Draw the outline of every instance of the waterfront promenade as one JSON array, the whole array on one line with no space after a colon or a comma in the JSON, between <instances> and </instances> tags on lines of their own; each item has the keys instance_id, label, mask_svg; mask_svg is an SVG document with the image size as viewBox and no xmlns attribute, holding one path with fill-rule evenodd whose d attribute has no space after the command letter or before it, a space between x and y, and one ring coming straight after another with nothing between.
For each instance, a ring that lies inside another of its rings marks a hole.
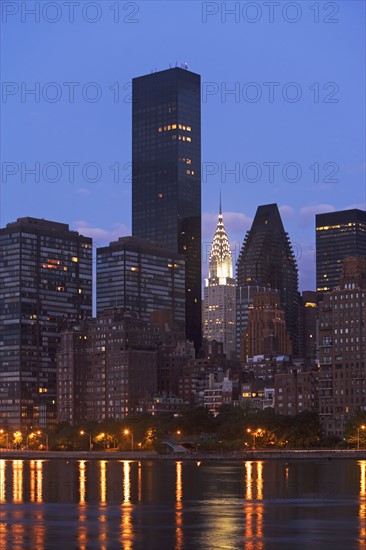
<instances>
[{"instance_id":1,"label":"waterfront promenade","mask_svg":"<svg viewBox=\"0 0 366 550\"><path fill-rule=\"evenodd\" d=\"M150 460L183 460L206 461L219 461L246 460L250 461L257 460L269 460L324 459L328 460L335 459L351 459L366 460L366 450L338 450L328 449L264 450L259 449L248 451L218 452L194 452L162 454L153 451L149 452L138 451L134 452L104 451L42 451L20 450L8 450L0 449L0 459L49 460L49 459L68 460L131 460L135 461Z\"/></svg>"}]
</instances>

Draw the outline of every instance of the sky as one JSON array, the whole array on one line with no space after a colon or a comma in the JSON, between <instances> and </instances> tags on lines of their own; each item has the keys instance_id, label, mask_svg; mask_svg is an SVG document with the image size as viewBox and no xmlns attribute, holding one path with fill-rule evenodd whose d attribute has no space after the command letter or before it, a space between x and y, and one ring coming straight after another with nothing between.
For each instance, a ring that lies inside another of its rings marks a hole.
<instances>
[{"instance_id":1,"label":"sky","mask_svg":"<svg viewBox=\"0 0 366 550\"><path fill-rule=\"evenodd\" d=\"M317 2L262 2L136 1L8 1L1 1L1 166L0 225L4 226L19 217L30 216L68 223L70 227L92 237L96 248L131 232L131 78L184 63L202 77L202 193L203 276L207 275L209 248L216 225L221 188L224 220L235 262L258 205L276 202L279 206L284 225L292 242L299 267L300 290L315 289L315 213L366 207L365 162L365 3L361 1Z\"/></svg>"}]
</instances>

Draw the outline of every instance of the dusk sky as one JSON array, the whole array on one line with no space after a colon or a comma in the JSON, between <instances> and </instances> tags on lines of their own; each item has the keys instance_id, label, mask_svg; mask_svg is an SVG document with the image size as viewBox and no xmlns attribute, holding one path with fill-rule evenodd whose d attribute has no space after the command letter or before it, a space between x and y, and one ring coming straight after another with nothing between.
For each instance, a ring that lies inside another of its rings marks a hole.
<instances>
[{"instance_id":1,"label":"dusk sky","mask_svg":"<svg viewBox=\"0 0 366 550\"><path fill-rule=\"evenodd\" d=\"M69 22L69 8L62 2L44 2L50 5L35 23L34 17L21 12L25 4L29 9L35 2L3 2L2 43L2 123L1 155L2 159L1 226L24 215L65 222L85 235L94 237L96 247L131 233L131 78L187 62L188 68L202 76L202 201L203 275L207 273L206 254L215 229L221 187L225 227L231 241L235 260L258 205L275 202L279 205L285 227L291 238L299 264L301 290L315 288L315 213L354 207L365 208L365 115L364 98L365 4L361 1L329 2L280 2L272 14L264 2L236 2L241 11L225 17L224 9L233 9L235 2L91 2L84 14L75 2L74 22ZM38 163L40 174L39 181L25 170L34 167ZM25 95L25 89L36 89L39 96ZM18 13L10 14L15 6L19 8Z\"/></svg>"}]
</instances>

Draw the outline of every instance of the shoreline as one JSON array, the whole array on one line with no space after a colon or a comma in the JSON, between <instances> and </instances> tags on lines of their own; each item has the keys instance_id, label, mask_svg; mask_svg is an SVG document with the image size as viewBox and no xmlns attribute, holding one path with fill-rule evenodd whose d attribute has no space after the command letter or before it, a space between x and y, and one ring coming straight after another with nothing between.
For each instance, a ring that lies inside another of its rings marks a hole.
<instances>
[{"instance_id":1,"label":"shoreline","mask_svg":"<svg viewBox=\"0 0 366 550\"><path fill-rule=\"evenodd\" d=\"M181 453L159 454L155 452L145 452L141 451L133 452L76 451L30 451L0 450L0 459L33 460L112 460L123 460L137 461L160 460L210 461L242 461L265 460L284 460L325 459L329 460L334 459L351 459L366 460L366 449L358 450L327 450L302 449L298 450L285 450L272 451L260 450L214 453Z\"/></svg>"}]
</instances>

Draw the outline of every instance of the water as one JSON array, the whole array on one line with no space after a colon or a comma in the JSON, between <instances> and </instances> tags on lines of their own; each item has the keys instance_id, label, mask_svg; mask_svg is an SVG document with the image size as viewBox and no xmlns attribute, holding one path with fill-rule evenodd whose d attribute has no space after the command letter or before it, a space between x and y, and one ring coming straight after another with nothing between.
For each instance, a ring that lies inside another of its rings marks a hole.
<instances>
[{"instance_id":1,"label":"water","mask_svg":"<svg viewBox=\"0 0 366 550\"><path fill-rule=\"evenodd\" d=\"M0 460L0 550L105 549L145 550L225 549L265 550L270 549L338 549L346 550L366 548L366 461L341 460L224 462L158 461L122 461Z\"/></svg>"}]
</instances>

